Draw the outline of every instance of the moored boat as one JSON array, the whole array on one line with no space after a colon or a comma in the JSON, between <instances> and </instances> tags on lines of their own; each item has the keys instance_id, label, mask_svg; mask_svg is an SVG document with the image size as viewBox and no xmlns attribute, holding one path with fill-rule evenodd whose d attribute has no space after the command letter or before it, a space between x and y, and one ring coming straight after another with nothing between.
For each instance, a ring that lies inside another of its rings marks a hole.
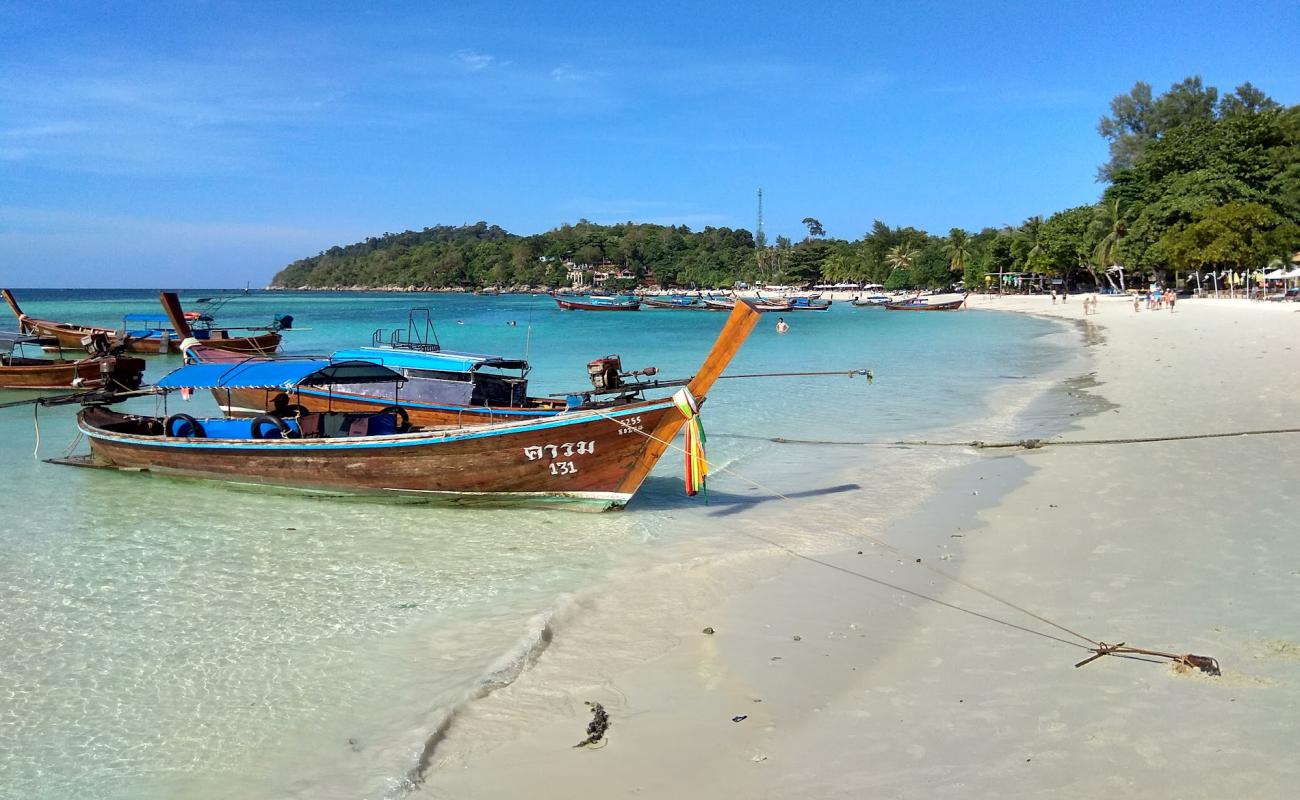
<instances>
[{"instance_id":1,"label":"moored boat","mask_svg":"<svg viewBox=\"0 0 1300 800\"><path fill-rule=\"evenodd\" d=\"M672 309L697 309L701 307L701 298L676 295L665 297L647 295L641 298L641 302L648 307Z\"/></svg>"},{"instance_id":2,"label":"moored boat","mask_svg":"<svg viewBox=\"0 0 1300 800\"><path fill-rule=\"evenodd\" d=\"M891 302L884 305L886 310L895 311L953 311L961 309L965 303L965 295L953 300L937 301L930 297L924 296L914 297L908 300L900 302Z\"/></svg>"},{"instance_id":3,"label":"moored boat","mask_svg":"<svg viewBox=\"0 0 1300 800\"><path fill-rule=\"evenodd\" d=\"M584 299L558 295L553 298L560 308L566 310L603 311L638 311L642 302L635 298L629 299L591 295Z\"/></svg>"},{"instance_id":4,"label":"moored boat","mask_svg":"<svg viewBox=\"0 0 1300 800\"><path fill-rule=\"evenodd\" d=\"M865 297L856 297L850 302L856 307L882 307L894 301L889 295L870 295Z\"/></svg>"},{"instance_id":5,"label":"moored boat","mask_svg":"<svg viewBox=\"0 0 1300 800\"><path fill-rule=\"evenodd\" d=\"M90 441L91 455L52 460L59 463L333 493L412 496L456 503L553 505L600 510L623 507L634 494L683 425L694 418L703 399L755 325L757 313L745 303L736 306L697 374L674 396L651 400L624 395L541 420L508 422L453 429L406 429L401 407L363 414L324 412L287 420L266 416L246 420L199 420L179 414L166 417L132 415L97 405L85 407L78 415L78 428ZM374 363L253 359L240 365L198 364L185 366L158 382L161 391L241 385L288 390L305 385L328 386L344 383L402 383L401 374Z\"/></svg>"},{"instance_id":6,"label":"moored boat","mask_svg":"<svg viewBox=\"0 0 1300 800\"><path fill-rule=\"evenodd\" d=\"M789 306L783 310L792 311L828 311L833 301L828 300L824 301L819 299L819 296L796 296L788 299Z\"/></svg>"},{"instance_id":7,"label":"moored boat","mask_svg":"<svg viewBox=\"0 0 1300 800\"><path fill-rule=\"evenodd\" d=\"M50 389L131 391L140 387L146 364L142 359L108 353L98 348L105 346L102 340L96 347L96 352L89 357L76 359L30 357L22 350L27 345L38 348L52 344L53 340L18 333L0 332L0 389L24 389L43 390Z\"/></svg>"},{"instance_id":8,"label":"moored boat","mask_svg":"<svg viewBox=\"0 0 1300 800\"><path fill-rule=\"evenodd\" d=\"M156 315L126 315L120 330L108 328L45 320L31 317L23 313L12 293L4 288L0 293L18 319L21 332L53 340L58 348L84 351L93 336L105 336L111 345L132 353L149 354L167 353L175 349L184 336L162 324L164 318ZM236 327L212 327L209 320L198 319L190 335L217 344L227 350L249 353L274 353L279 346L281 339L280 329L290 326L279 321L265 328ZM285 318L290 325L292 318Z\"/></svg>"},{"instance_id":9,"label":"moored boat","mask_svg":"<svg viewBox=\"0 0 1300 800\"><path fill-rule=\"evenodd\" d=\"M789 303L760 297L753 301L749 301L755 311L762 313L789 311ZM733 309L737 304L737 299L725 297L720 298L706 297L703 300L705 306L708 310L725 311Z\"/></svg>"},{"instance_id":10,"label":"moored boat","mask_svg":"<svg viewBox=\"0 0 1300 800\"><path fill-rule=\"evenodd\" d=\"M302 384L289 393L273 388L238 386L211 387L211 392L222 411L231 416L255 416L273 411L278 404L309 412L338 411L358 412L373 411L398 403L405 409L412 424L422 426L459 426L548 417L566 410L566 403L561 399L532 397L527 394L527 362L488 355L372 346L335 351L329 360L360 360L382 365L402 375L406 381L395 389L371 383L341 383L326 387ZM246 361L248 357L188 340L182 346L187 362L236 364Z\"/></svg>"}]
</instances>

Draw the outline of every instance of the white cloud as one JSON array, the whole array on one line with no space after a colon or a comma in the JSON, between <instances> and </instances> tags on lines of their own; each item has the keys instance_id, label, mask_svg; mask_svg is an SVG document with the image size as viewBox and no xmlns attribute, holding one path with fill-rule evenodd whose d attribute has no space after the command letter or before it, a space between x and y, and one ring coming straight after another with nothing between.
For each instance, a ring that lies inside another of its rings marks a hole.
<instances>
[{"instance_id":1,"label":"white cloud","mask_svg":"<svg viewBox=\"0 0 1300 800\"><path fill-rule=\"evenodd\" d=\"M509 62L499 62L495 56L471 50L458 50L455 55L462 67L471 72L479 72L495 65L507 66Z\"/></svg>"}]
</instances>

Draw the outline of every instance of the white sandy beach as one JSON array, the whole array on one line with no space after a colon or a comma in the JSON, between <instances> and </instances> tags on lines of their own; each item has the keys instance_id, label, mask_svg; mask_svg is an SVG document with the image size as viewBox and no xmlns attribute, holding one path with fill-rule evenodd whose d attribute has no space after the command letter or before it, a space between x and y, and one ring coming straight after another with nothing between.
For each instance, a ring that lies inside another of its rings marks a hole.
<instances>
[{"instance_id":1,"label":"white sandy beach","mask_svg":"<svg viewBox=\"0 0 1300 800\"><path fill-rule=\"evenodd\" d=\"M710 601L686 608L673 642L648 648L642 664L602 665L598 625L675 612L675 602L643 584L560 634L533 669L491 702L525 699L547 670L595 675L589 685L563 691L570 714L521 732L501 730L499 744L438 762L421 790L429 796L467 798L625 796L666 797L1005 797L1073 795L1289 798L1300 775L1300 716L1300 524L1300 434L1269 435L991 452L942 476L938 498L923 510L877 534L896 546L1096 640L1216 657L1224 670L1217 679L1155 663L1107 658L1075 670L1087 651L919 600L828 567L781 554L740 580L746 560L713 572ZM1300 306L1193 299L1169 311L1133 311L1131 302L1103 298L1086 337L1096 414L1080 418L1060 439L1108 439L1300 427ZM1071 637L864 542L824 557L828 563L940 596L942 600L1065 638ZM970 307L1084 319L1080 297L1062 306L1039 298L972 299ZM605 703L613 723L603 749L573 750L591 716L585 700ZM491 706L473 712L484 725Z\"/></svg>"}]
</instances>

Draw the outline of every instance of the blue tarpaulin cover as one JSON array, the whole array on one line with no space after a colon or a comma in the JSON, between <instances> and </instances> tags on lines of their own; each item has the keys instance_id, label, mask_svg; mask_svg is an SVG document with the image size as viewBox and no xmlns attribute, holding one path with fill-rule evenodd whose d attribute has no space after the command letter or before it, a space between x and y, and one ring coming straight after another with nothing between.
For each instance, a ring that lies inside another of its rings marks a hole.
<instances>
[{"instance_id":1,"label":"blue tarpaulin cover","mask_svg":"<svg viewBox=\"0 0 1300 800\"><path fill-rule=\"evenodd\" d=\"M334 360L361 360L374 362L397 369L411 369L450 372L470 372L481 367L498 367L510 369L520 369L526 366L526 362L515 360L504 359L499 356L474 354L449 351L426 352L380 347L362 347L337 351L332 354Z\"/></svg>"},{"instance_id":2,"label":"blue tarpaulin cover","mask_svg":"<svg viewBox=\"0 0 1300 800\"><path fill-rule=\"evenodd\" d=\"M240 362L217 362L188 365L171 372L156 383L158 388L260 388L288 390L298 386L343 383L402 382L406 380L401 374L374 362L356 361L284 360L251 360Z\"/></svg>"}]
</instances>

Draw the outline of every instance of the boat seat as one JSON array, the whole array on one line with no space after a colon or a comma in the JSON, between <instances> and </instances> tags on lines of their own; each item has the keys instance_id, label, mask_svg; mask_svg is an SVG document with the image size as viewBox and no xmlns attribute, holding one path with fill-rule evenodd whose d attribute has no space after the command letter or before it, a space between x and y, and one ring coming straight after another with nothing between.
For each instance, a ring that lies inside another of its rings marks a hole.
<instances>
[{"instance_id":1,"label":"boat seat","mask_svg":"<svg viewBox=\"0 0 1300 800\"><path fill-rule=\"evenodd\" d=\"M323 434L324 418L324 414L318 412L303 414L296 419L302 437L307 438L320 438Z\"/></svg>"},{"instance_id":2,"label":"boat seat","mask_svg":"<svg viewBox=\"0 0 1300 800\"><path fill-rule=\"evenodd\" d=\"M397 433L398 422L395 414L323 412L319 415L321 419L320 433L316 434L327 438L344 437L388 435Z\"/></svg>"}]
</instances>

